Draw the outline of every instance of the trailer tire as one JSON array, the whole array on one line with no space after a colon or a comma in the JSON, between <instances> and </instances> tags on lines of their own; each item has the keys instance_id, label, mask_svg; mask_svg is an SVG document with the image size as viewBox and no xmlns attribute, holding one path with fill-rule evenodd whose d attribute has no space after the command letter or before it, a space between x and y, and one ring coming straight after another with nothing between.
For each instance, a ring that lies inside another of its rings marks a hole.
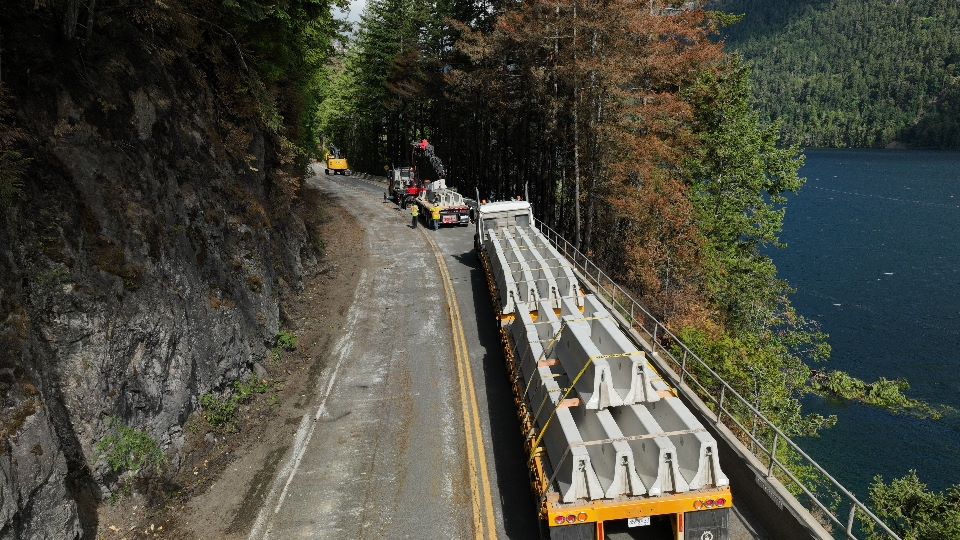
<instances>
[{"instance_id":1,"label":"trailer tire","mask_svg":"<svg viewBox=\"0 0 960 540\"><path fill-rule=\"evenodd\" d=\"M325 170L325 175L329 176L330 174L330 170L331 169L327 168Z\"/></svg>"},{"instance_id":2,"label":"trailer tire","mask_svg":"<svg viewBox=\"0 0 960 540\"><path fill-rule=\"evenodd\" d=\"M594 523L584 523L586 524L569 525L553 527L549 527L549 536L550 540L594 540L596 535L596 527Z\"/></svg>"}]
</instances>

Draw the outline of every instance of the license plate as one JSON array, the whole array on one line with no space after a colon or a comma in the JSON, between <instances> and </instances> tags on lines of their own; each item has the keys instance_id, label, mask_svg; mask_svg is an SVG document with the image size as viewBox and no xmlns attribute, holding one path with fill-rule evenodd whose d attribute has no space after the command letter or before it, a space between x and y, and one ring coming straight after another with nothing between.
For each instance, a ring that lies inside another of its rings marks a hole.
<instances>
[{"instance_id":1,"label":"license plate","mask_svg":"<svg viewBox=\"0 0 960 540\"><path fill-rule=\"evenodd\" d=\"M457 216L443 216L442 221L444 223L456 223L459 221L458 220Z\"/></svg>"},{"instance_id":2,"label":"license plate","mask_svg":"<svg viewBox=\"0 0 960 540\"><path fill-rule=\"evenodd\" d=\"M628 518L628 527L634 527L647 526L651 524L651 519L648 515L648 517L634 518Z\"/></svg>"}]
</instances>

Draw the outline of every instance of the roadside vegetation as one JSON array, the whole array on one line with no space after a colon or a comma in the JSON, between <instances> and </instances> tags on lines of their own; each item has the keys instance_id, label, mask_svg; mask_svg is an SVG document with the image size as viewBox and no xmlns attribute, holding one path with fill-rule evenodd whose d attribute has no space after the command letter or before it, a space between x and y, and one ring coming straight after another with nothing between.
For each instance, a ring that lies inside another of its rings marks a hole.
<instances>
[{"instance_id":1,"label":"roadside vegetation","mask_svg":"<svg viewBox=\"0 0 960 540\"><path fill-rule=\"evenodd\" d=\"M272 393L271 404L276 404L278 387L276 382L250 375L247 379L235 381L227 395L222 396L212 393L201 394L200 402L203 418L210 427L228 432L235 432L239 430L240 415L244 406L248 404L259 395Z\"/></svg>"},{"instance_id":2,"label":"roadside vegetation","mask_svg":"<svg viewBox=\"0 0 960 540\"><path fill-rule=\"evenodd\" d=\"M870 488L870 496L876 513L906 540L936 540L960 538L960 484L956 484L941 492L933 492L919 479L915 471L910 471L906 476L891 481L888 485L880 476L876 477ZM862 520L867 537L871 540L882 540L889 537L872 524Z\"/></svg>"},{"instance_id":3,"label":"roadside vegetation","mask_svg":"<svg viewBox=\"0 0 960 540\"><path fill-rule=\"evenodd\" d=\"M538 217L557 229L628 288L695 351L789 436L815 436L837 419L803 412L802 397L813 394L858 401L895 412L937 418L941 410L908 397L906 381L865 381L826 368L831 346L817 324L796 312L789 299L792 291L764 250L779 246L787 195L803 188L801 149L783 144L782 125L770 123L752 104L754 74L740 58L727 52L718 37L736 18L719 12L677 9L676 3L654 0L641 10L632 2L529 1L492 12L475 3L436 4L417 0L372 0L344 55L327 67L323 98L316 119L320 131L349 155L357 169L378 172L385 166L406 164L410 141L428 138L449 166L451 183L466 194L478 189L482 198L507 198L528 191ZM803 478L816 476L782 445L777 457Z\"/></svg>"},{"instance_id":4,"label":"roadside vegetation","mask_svg":"<svg viewBox=\"0 0 960 540\"><path fill-rule=\"evenodd\" d=\"M160 479L168 467L168 460L156 440L144 431L131 427L114 417L110 419L108 433L94 445L96 456L119 478L110 497L112 503L132 492L134 482L138 479Z\"/></svg>"},{"instance_id":5,"label":"roadside vegetation","mask_svg":"<svg viewBox=\"0 0 960 540\"><path fill-rule=\"evenodd\" d=\"M287 330L281 330L276 337L274 345L270 352L270 357L273 362L281 362L284 351L294 351L297 347L297 336Z\"/></svg>"}]
</instances>

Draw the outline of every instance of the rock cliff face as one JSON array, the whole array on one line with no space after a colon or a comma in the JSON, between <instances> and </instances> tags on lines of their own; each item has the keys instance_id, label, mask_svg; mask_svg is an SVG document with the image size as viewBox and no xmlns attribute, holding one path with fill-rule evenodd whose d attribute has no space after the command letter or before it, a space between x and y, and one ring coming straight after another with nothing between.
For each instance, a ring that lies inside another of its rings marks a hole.
<instances>
[{"instance_id":1,"label":"rock cliff face","mask_svg":"<svg viewBox=\"0 0 960 540\"><path fill-rule=\"evenodd\" d=\"M203 393L222 390L263 360L281 325L280 290L299 287L303 267L315 259L296 209L300 181L287 144L264 122L262 85L248 69L230 36L176 2L115 2L69 37L63 27L76 3L7 1L1 8L0 151L29 158L19 182L8 179L0 207L0 539L92 536L96 528L95 505L114 488L117 477L99 456L95 445L109 432L111 419L142 431L159 443L174 468L184 439L182 427Z\"/></svg>"}]
</instances>

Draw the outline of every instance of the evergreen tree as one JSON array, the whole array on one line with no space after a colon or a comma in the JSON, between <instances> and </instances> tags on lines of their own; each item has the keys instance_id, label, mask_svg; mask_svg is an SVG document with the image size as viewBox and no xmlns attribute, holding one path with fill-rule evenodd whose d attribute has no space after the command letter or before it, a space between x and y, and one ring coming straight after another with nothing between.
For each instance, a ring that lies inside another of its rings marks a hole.
<instances>
[{"instance_id":1,"label":"evergreen tree","mask_svg":"<svg viewBox=\"0 0 960 540\"><path fill-rule=\"evenodd\" d=\"M725 31L726 41L754 64L755 96L765 118L781 121L784 140L805 146L851 147L881 147L897 142L921 147L960 148L960 130L957 123L960 99L960 4L952 0L868 0L773 2L765 0L715 0L710 7L743 15L743 20Z\"/></svg>"}]
</instances>

